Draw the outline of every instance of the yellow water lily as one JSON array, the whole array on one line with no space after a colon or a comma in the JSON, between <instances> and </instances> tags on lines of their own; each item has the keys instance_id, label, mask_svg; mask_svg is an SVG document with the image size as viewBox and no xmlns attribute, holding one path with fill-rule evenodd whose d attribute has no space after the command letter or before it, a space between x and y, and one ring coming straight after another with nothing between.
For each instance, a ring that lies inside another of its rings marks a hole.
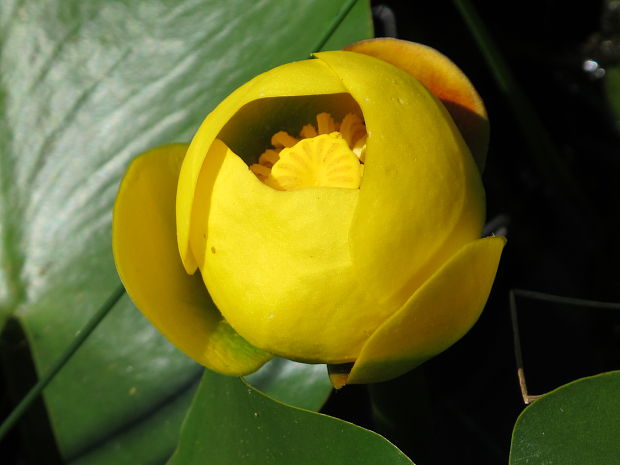
<instances>
[{"instance_id":1,"label":"yellow water lily","mask_svg":"<svg viewBox=\"0 0 620 465\"><path fill-rule=\"evenodd\" d=\"M436 51L422 45L390 39L376 39L355 44L345 51L319 52L311 59L287 64L255 77L222 101L204 121L189 146L179 144L157 148L133 160L122 182L114 209L113 246L118 272L133 302L176 346L203 365L227 375L250 374L274 355L309 363L328 363L335 385L381 381L396 377L449 347L472 327L486 303L505 241L502 237L480 238L486 210L480 176L489 132L483 103L469 81L453 63Z\"/></svg>"}]
</instances>

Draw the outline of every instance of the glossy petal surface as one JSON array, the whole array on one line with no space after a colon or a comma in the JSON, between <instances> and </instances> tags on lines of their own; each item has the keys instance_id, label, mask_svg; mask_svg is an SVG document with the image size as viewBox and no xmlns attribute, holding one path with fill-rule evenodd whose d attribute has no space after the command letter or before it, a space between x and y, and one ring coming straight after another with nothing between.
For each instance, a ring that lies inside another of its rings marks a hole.
<instances>
[{"instance_id":1,"label":"glossy petal surface","mask_svg":"<svg viewBox=\"0 0 620 465\"><path fill-rule=\"evenodd\" d=\"M458 130L446 110L422 84L405 72L384 61L358 53L344 52L327 52L317 54L339 77L348 91L358 103L364 115L368 134L364 175L360 189L360 197L351 228L350 239L351 252L360 284L375 302L374 308L366 310L381 322L404 304L414 291L465 244L479 238L485 215L484 194L478 170Z\"/></svg>"},{"instance_id":2,"label":"glossy petal surface","mask_svg":"<svg viewBox=\"0 0 620 465\"><path fill-rule=\"evenodd\" d=\"M481 98L467 77L449 58L432 48L422 44L390 38L379 38L366 40L350 45L346 49L378 58L399 67L420 81L438 98L442 101L450 113L468 145L481 172L484 166L487 150L489 137L489 126L486 110Z\"/></svg>"},{"instance_id":3,"label":"glossy petal surface","mask_svg":"<svg viewBox=\"0 0 620 465\"><path fill-rule=\"evenodd\" d=\"M177 200L178 242L190 273L194 264L199 266L212 297L228 322L252 344L277 355L301 361L339 363L355 361L364 342L385 320L391 316L434 271L465 244L480 236L484 214L484 197L477 168L449 114L441 103L409 74L381 60L358 53L328 52L317 54L318 59L299 62L277 68L254 79L231 95L206 119L191 145L181 170ZM286 100L275 114L296 118L299 102L307 103L308 95L317 95L326 106L357 104L366 121L368 136L364 174L360 189L315 188L283 193L263 185L249 170L246 163L215 137L219 132L226 140L243 148L244 128L261 127L272 117L275 97L300 96L293 100ZM183 253L185 241L191 246Z\"/></svg>"},{"instance_id":4,"label":"glossy petal surface","mask_svg":"<svg viewBox=\"0 0 620 465\"><path fill-rule=\"evenodd\" d=\"M346 361L355 357L364 340L365 332L372 330L363 315L351 316L350 307L369 308L362 293L352 294L351 287L356 281L348 246L348 234L359 191L355 189L316 188L293 191L277 191L263 184L248 168L247 164L217 139L212 145L198 183L195 206L199 212L210 212L195 219L195 230L207 232L193 236L192 250L204 250L204 265L200 268L214 301L225 317L237 331L256 346L285 357L303 361L340 360ZM348 333L341 330L347 327L354 329Z\"/></svg>"},{"instance_id":5,"label":"glossy petal surface","mask_svg":"<svg viewBox=\"0 0 620 465\"><path fill-rule=\"evenodd\" d=\"M505 237L496 236L477 240L467 245L433 275L412 297L405 306L383 324L370 338L362 350L348 378L348 383L364 383L388 380L406 372L428 359L443 351L463 336L477 320L486 302L495 276L501 253L505 243Z\"/></svg>"},{"instance_id":6,"label":"glossy petal surface","mask_svg":"<svg viewBox=\"0 0 620 465\"><path fill-rule=\"evenodd\" d=\"M188 151L181 170L177 196L177 233L179 250L186 270L190 273L196 269L198 263L189 248L190 229L196 185L203 163L211 145L218 134L235 113L245 105L257 99L266 99L275 97L334 94L346 92L339 81L324 64L317 60L305 60L280 66L258 76L239 88L221 102L215 110L207 116L194 137Z\"/></svg>"},{"instance_id":7,"label":"glossy petal surface","mask_svg":"<svg viewBox=\"0 0 620 465\"><path fill-rule=\"evenodd\" d=\"M271 357L267 354L255 348L238 335L222 317L212 302L200 277L187 275L181 264L176 245L174 219L174 202L179 169L187 146L179 144L158 148L146 153L134 160L123 179L115 205L113 229L113 248L118 271L122 281L135 304L168 339L199 363L225 374L238 375L254 371Z\"/></svg>"}]
</instances>

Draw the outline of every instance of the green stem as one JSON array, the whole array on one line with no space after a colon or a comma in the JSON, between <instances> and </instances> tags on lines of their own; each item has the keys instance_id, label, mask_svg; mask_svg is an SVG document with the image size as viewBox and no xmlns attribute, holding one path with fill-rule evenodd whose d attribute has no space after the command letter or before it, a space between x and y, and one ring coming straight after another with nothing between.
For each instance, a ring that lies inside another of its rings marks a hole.
<instances>
[{"instance_id":1,"label":"green stem","mask_svg":"<svg viewBox=\"0 0 620 465\"><path fill-rule=\"evenodd\" d=\"M616 310L620 310L620 303L600 301L562 296L536 291L520 289L512 289L512 293L516 296L536 300L568 305L594 308L599 309Z\"/></svg>"},{"instance_id":2,"label":"green stem","mask_svg":"<svg viewBox=\"0 0 620 465\"><path fill-rule=\"evenodd\" d=\"M125 293L124 287L120 285L79 332L71 344L54 364L51 368L31 389L3 422L0 426L0 441L5 436L28 409L46 387L80 347L89 336Z\"/></svg>"},{"instance_id":3,"label":"green stem","mask_svg":"<svg viewBox=\"0 0 620 465\"><path fill-rule=\"evenodd\" d=\"M574 200L584 209L587 204L582 193L575 183L571 174L558 152L548 133L526 95L512 74L509 67L476 10L469 0L453 0L454 5L461 15L468 29L472 35L498 86L512 108L515 117L526 139L530 154L535 155L533 161L541 172L549 179L556 180L565 191L571 194Z\"/></svg>"},{"instance_id":4,"label":"green stem","mask_svg":"<svg viewBox=\"0 0 620 465\"><path fill-rule=\"evenodd\" d=\"M318 52L322 50L322 49L335 31L337 29L356 3L358 0L349 0L345 5L345 6L335 18L324 35L314 48L312 48L313 52Z\"/></svg>"},{"instance_id":5,"label":"green stem","mask_svg":"<svg viewBox=\"0 0 620 465\"><path fill-rule=\"evenodd\" d=\"M526 380L522 351L517 311L517 297L566 305L587 307L595 309L612 310L620 310L620 303L599 301L584 299L561 296L541 292L522 289L511 289L509 292L509 298L511 318L513 334L513 346L517 369L517 375L523 400L526 405L531 403L541 395L531 395L528 390Z\"/></svg>"},{"instance_id":6,"label":"green stem","mask_svg":"<svg viewBox=\"0 0 620 465\"><path fill-rule=\"evenodd\" d=\"M477 12L468 0L454 0L454 4L461 15L481 52L501 90L506 94L509 95L519 87L502 56Z\"/></svg>"}]
</instances>

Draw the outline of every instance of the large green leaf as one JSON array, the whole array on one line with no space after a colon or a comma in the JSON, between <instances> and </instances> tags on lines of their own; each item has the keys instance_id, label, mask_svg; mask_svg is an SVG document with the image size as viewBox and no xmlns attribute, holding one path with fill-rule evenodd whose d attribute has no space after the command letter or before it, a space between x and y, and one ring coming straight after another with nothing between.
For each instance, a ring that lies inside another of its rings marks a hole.
<instances>
[{"instance_id":1,"label":"large green leaf","mask_svg":"<svg viewBox=\"0 0 620 465\"><path fill-rule=\"evenodd\" d=\"M510 458L510 465L538 464L587 465L607 465L620 464L620 372L612 372L574 381L559 388L537 400L523 411L514 428Z\"/></svg>"},{"instance_id":2,"label":"large green leaf","mask_svg":"<svg viewBox=\"0 0 620 465\"><path fill-rule=\"evenodd\" d=\"M284 62L307 57L343 7L345 1L259 2L252 0L138 0L133 2L64 0L3 0L0 4L0 110L0 321L12 320L11 332L23 334L38 374L44 373L118 284L110 249L111 210L118 183L128 162L138 153L158 144L188 140L202 119L225 95L253 75ZM44 398L60 453L68 461L83 464L128 464L162 462L174 448L179 425L201 370L160 337L125 297L47 389ZM336 48L371 35L368 0L360 0L324 48ZM20 380L10 363L6 368L11 383L19 385ZM5 340L15 340L16 334L5 334Z\"/></svg>"},{"instance_id":3,"label":"large green leaf","mask_svg":"<svg viewBox=\"0 0 620 465\"><path fill-rule=\"evenodd\" d=\"M188 416L184 424L178 448L168 465L239 464L250 465L331 464L346 465L382 464L389 465L412 465L411 461L393 445L381 436L357 426L335 418L284 405L272 399L236 378L225 377L206 370Z\"/></svg>"},{"instance_id":4,"label":"large green leaf","mask_svg":"<svg viewBox=\"0 0 620 465\"><path fill-rule=\"evenodd\" d=\"M315 365L299 363L280 358L275 358L256 372L245 377L247 382L259 390L284 403L309 410L318 411L324 404L332 390L332 386L329 380L326 365Z\"/></svg>"}]
</instances>

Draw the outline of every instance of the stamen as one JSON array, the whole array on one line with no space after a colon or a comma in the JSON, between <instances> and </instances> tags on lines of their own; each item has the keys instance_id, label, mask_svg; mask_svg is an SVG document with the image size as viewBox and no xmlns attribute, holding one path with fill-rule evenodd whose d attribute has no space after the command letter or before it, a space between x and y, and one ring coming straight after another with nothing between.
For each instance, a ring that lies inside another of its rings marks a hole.
<instances>
[{"instance_id":1,"label":"stamen","mask_svg":"<svg viewBox=\"0 0 620 465\"><path fill-rule=\"evenodd\" d=\"M311 187L327 187L358 188L360 184L360 165L358 159L351 151L346 143L342 138L325 134L312 138L303 140L291 148L284 148L280 155L280 160L272 167L271 176L282 190L293 190Z\"/></svg>"},{"instance_id":2,"label":"stamen","mask_svg":"<svg viewBox=\"0 0 620 465\"><path fill-rule=\"evenodd\" d=\"M310 124L305 124L300 132L300 137L303 138L309 138L316 137L318 134L315 127L314 126Z\"/></svg>"},{"instance_id":3,"label":"stamen","mask_svg":"<svg viewBox=\"0 0 620 465\"><path fill-rule=\"evenodd\" d=\"M324 113L317 114L316 118L318 127L318 134L328 134L336 130L336 126L333 117L328 113Z\"/></svg>"},{"instance_id":4,"label":"stamen","mask_svg":"<svg viewBox=\"0 0 620 465\"><path fill-rule=\"evenodd\" d=\"M259 159L259 163L264 166L270 168L279 160L279 154L280 150L268 149L260 155Z\"/></svg>"},{"instance_id":5,"label":"stamen","mask_svg":"<svg viewBox=\"0 0 620 465\"><path fill-rule=\"evenodd\" d=\"M253 164L248 168L262 181L263 181L269 177L271 173L271 169L261 164Z\"/></svg>"},{"instance_id":6,"label":"stamen","mask_svg":"<svg viewBox=\"0 0 620 465\"><path fill-rule=\"evenodd\" d=\"M353 147L356 141L366 133L364 124L359 116L355 114L350 113L345 116L340 126L340 132L350 147Z\"/></svg>"},{"instance_id":7,"label":"stamen","mask_svg":"<svg viewBox=\"0 0 620 465\"><path fill-rule=\"evenodd\" d=\"M266 149L260 156L257 164L250 165L250 169L260 181L277 190L291 190L315 187L359 188L363 172L367 137L365 125L361 117L354 114L347 114L339 124L329 113L320 113L316 116L317 128L311 124L304 125L299 134L301 141L284 131L275 132L271 140L274 149Z\"/></svg>"},{"instance_id":8,"label":"stamen","mask_svg":"<svg viewBox=\"0 0 620 465\"><path fill-rule=\"evenodd\" d=\"M285 147L291 147L295 145L299 140L293 137L285 131L279 131L272 136L271 143L274 147L278 148Z\"/></svg>"}]
</instances>

